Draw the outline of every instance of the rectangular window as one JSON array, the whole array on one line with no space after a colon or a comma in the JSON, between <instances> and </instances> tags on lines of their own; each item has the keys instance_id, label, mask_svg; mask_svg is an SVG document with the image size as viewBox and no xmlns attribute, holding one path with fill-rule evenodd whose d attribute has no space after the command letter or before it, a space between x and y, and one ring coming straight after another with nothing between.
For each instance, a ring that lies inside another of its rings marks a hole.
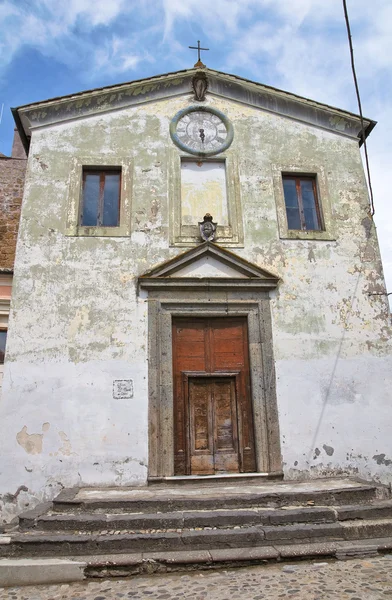
<instances>
[{"instance_id":1,"label":"rectangular window","mask_svg":"<svg viewBox=\"0 0 392 600\"><path fill-rule=\"evenodd\" d=\"M0 330L0 365L4 364L5 353L7 334L7 330Z\"/></svg>"},{"instance_id":2,"label":"rectangular window","mask_svg":"<svg viewBox=\"0 0 392 600\"><path fill-rule=\"evenodd\" d=\"M103 170L83 169L83 184L81 214L81 218L80 225L88 227L116 227L119 225L120 211L121 169L109 169Z\"/></svg>"},{"instance_id":3,"label":"rectangular window","mask_svg":"<svg viewBox=\"0 0 392 600\"><path fill-rule=\"evenodd\" d=\"M316 181L315 177L307 176L301 176L283 175L283 185L288 227L289 230L320 231L322 227L320 208L318 199Z\"/></svg>"}]
</instances>

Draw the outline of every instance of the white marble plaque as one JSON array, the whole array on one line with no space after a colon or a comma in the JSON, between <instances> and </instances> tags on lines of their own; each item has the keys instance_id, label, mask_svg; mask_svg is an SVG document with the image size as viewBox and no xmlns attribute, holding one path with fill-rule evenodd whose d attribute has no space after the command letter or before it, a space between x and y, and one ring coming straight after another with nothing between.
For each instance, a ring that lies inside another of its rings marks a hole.
<instances>
[{"instance_id":1,"label":"white marble plaque","mask_svg":"<svg viewBox=\"0 0 392 600\"><path fill-rule=\"evenodd\" d=\"M204 215L208 213L212 215L214 220L220 226L224 226L229 225L228 209L225 161L212 161L182 160L181 165L181 217L182 225L194 225L203 220Z\"/></svg>"},{"instance_id":2,"label":"white marble plaque","mask_svg":"<svg viewBox=\"0 0 392 600\"><path fill-rule=\"evenodd\" d=\"M113 399L129 399L133 397L134 390L133 389L133 379L126 379L122 380L113 380Z\"/></svg>"}]
</instances>

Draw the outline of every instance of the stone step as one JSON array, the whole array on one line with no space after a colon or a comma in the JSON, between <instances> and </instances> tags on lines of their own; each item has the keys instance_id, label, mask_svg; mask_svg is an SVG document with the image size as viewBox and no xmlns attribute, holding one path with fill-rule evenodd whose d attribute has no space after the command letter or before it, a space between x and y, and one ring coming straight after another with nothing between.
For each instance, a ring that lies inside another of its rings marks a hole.
<instances>
[{"instance_id":1,"label":"stone step","mask_svg":"<svg viewBox=\"0 0 392 600\"><path fill-rule=\"evenodd\" d=\"M332 558L343 559L372 557L392 550L392 538L373 539L354 541L333 541L317 543L287 544L278 544L255 547L229 548L211 548L207 550L194 550L184 549L177 551L143 552L127 554L82 555L75 559L65 559L61 557L25 559L27 558L0 559L0 584L5 587L33 583L40 584L70 581L79 581L84 578L119 577L158 572L169 572L243 566L278 561L292 561L296 559Z\"/></svg>"},{"instance_id":2,"label":"stone step","mask_svg":"<svg viewBox=\"0 0 392 600\"><path fill-rule=\"evenodd\" d=\"M315 542L358 540L374 538L392 537L392 519L379 519L375 520L349 520L331 523L314 523L279 525L257 525L231 528L194 530L184 529L173 532L147 533L135 533L119 531L114 534L92 533L82 533L44 532L33 530L25 532L11 532L7 535L0 536L0 556L10 558L21 556L78 556L82 554L131 553L151 551L206 550L210 548L227 548L258 547L277 543L298 545Z\"/></svg>"},{"instance_id":3,"label":"stone step","mask_svg":"<svg viewBox=\"0 0 392 600\"><path fill-rule=\"evenodd\" d=\"M316 480L309 482L267 482L238 485L238 482L216 486L203 486L199 489L193 485L186 485L167 487L154 486L135 488L87 488L64 490L53 502L53 510L61 513L68 512L99 512L106 513L123 511L129 513L141 512L146 513L204 510L219 508L224 509L297 506L306 504L328 506L367 504L379 498L388 497L388 491L386 487L359 482L349 478Z\"/></svg>"},{"instance_id":4,"label":"stone step","mask_svg":"<svg viewBox=\"0 0 392 600\"><path fill-rule=\"evenodd\" d=\"M195 570L234 567L271 562L301 559L315 559L335 558L339 559L358 558L369 558L392 550L392 538L373 539L354 541L333 541L317 543L287 544L278 544L253 547L229 548L210 548L206 550L194 550L184 549L177 551L143 552L127 554L82 555L77 558L51 557L0 559L0 585L4 587L77 581L87 578L123 577L132 575Z\"/></svg>"},{"instance_id":5,"label":"stone step","mask_svg":"<svg viewBox=\"0 0 392 600\"><path fill-rule=\"evenodd\" d=\"M158 552L147 552L131 554L122 554L83 556L77 559L85 562L85 576L90 577L102 577L119 576L168 571L181 571L189 569L206 569L248 565L277 561L292 561L297 559L332 558L345 559L353 557L358 558L369 558L392 550L392 537L386 538L352 541L337 541L295 544L277 544L254 547L230 548L211 548L207 550L190 550Z\"/></svg>"},{"instance_id":6,"label":"stone step","mask_svg":"<svg viewBox=\"0 0 392 600\"><path fill-rule=\"evenodd\" d=\"M232 510L228 509L189 511L180 511L168 513L128 513L122 512L105 514L96 512L88 513L65 513L53 512L51 503L41 505L35 509L21 514L19 518L19 526L21 531L32 529L47 531L93 531L116 530L160 530L205 527L230 527L248 525L282 525L290 523L317 523L341 521L360 519L375 519L392 518L392 500L374 502L369 505L355 505L331 507L308 506L302 507L287 507L282 509L266 508L240 509Z\"/></svg>"},{"instance_id":7,"label":"stone step","mask_svg":"<svg viewBox=\"0 0 392 600\"><path fill-rule=\"evenodd\" d=\"M169 476L167 477L148 477L148 483L149 487L169 487L186 485L199 488L202 486L215 486L231 484L235 482L238 485L253 483L261 483L271 481L283 481L283 471L268 473L224 473L212 475Z\"/></svg>"},{"instance_id":8,"label":"stone step","mask_svg":"<svg viewBox=\"0 0 392 600\"><path fill-rule=\"evenodd\" d=\"M359 519L378 519L392 517L392 500L384 500L365 505L358 505L342 506L336 507L337 517L340 521Z\"/></svg>"},{"instance_id":9,"label":"stone step","mask_svg":"<svg viewBox=\"0 0 392 600\"><path fill-rule=\"evenodd\" d=\"M115 489L89 488L68 490L61 493L55 500L20 515L18 528L15 522L0 539L0 578L2 573L11 580L22 576L22 571L18 572L18 565L28 573L36 564L35 577L61 578L61 566L67 565L64 577L127 575L166 570L182 570L257 563L261 561L293 559L314 556L332 556L339 558L374 555L392 549L392 501L386 487L345 478L305 482L222 482L218 485L155 485L142 488Z\"/></svg>"},{"instance_id":10,"label":"stone step","mask_svg":"<svg viewBox=\"0 0 392 600\"><path fill-rule=\"evenodd\" d=\"M71 559L57 558L23 558L8 559L10 558L0 558L0 587L29 586L43 584L56 584L68 582L82 581L85 577L85 571L88 565L85 561L75 561Z\"/></svg>"},{"instance_id":11,"label":"stone step","mask_svg":"<svg viewBox=\"0 0 392 600\"><path fill-rule=\"evenodd\" d=\"M140 513L132 514L120 513L116 514L82 513L57 513L41 514L36 510L24 513L18 517L21 531L32 529L47 531L93 531L116 530L156 530L202 528L207 527L222 528L249 525L282 525L290 523L318 523L333 522L337 520L336 511L331 507L315 507L297 507L282 509L267 509L263 508L255 509L218 510L163 513ZM392 518L392 503L390 513Z\"/></svg>"}]
</instances>

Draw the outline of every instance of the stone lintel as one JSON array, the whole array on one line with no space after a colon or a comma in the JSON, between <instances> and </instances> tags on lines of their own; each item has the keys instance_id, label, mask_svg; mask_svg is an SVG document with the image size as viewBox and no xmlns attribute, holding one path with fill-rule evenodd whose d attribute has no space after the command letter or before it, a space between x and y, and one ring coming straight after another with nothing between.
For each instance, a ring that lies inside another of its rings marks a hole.
<instances>
[{"instance_id":1,"label":"stone lintel","mask_svg":"<svg viewBox=\"0 0 392 600\"><path fill-rule=\"evenodd\" d=\"M253 290L269 291L276 288L276 282L273 280L264 280L258 279L250 280L227 278L147 278L139 279L139 286L144 289L149 290L177 289L180 290L196 290L203 289L216 290L229 288L242 291Z\"/></svg>"}]
</instances>

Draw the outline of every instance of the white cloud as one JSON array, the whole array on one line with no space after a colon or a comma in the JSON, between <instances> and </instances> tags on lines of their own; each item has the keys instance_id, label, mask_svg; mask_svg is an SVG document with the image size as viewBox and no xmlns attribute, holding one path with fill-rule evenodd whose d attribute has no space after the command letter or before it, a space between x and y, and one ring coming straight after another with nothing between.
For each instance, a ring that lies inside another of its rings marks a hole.
<instances>
[{"instance_id":1,"label":"white cloud","mask_svg":"<svg viewBox=\"0 0 392 600\"><path fill-rule=\"evenodd\" d=\"M114 36L111 40L107 40L103 45L94 52L90 66L95 78L97 73L101 73L110 72L114 74L120 74L133 69L143 60L152 60L145 51L144 56L129 51L129 42Z\"/></svg>"},{"instance_id":2,"label":"white cloud","mask_svg":"<svg viewBox=\"0 0 392 600\"><path fill-rule=\"evenodd\" d=\"M245 19L251 16L252 9L256 10L259 4L259 0L241 0L237 1L229 0L191 0L162 0L163 8L165 16L165 40L172 33L176 24L179 24L185 20L197 26L203 31L205 35L213 39L225 39L226 43L230 43L231 39L226 36L231 36L238 32L241 22Z\"/></svg>"},{"instance_id":3,"label":"white cloud","mask_svg":"<svg viewBox=\"0 0 392 600\"><path fill-rule=\"evenodd\" d=\"M120 0L69 0L65 3L54 0L33 0L28 2L14 2L7 0L0 6L0 28L4 33L0 48L2 59L2 69L6 68L19 50L26 45L39 50L45 55L69 65L74 65L83 56L89 57L85 67L88 79L108 71L118 73L134 68L146 53L133 51L130 39L126 48L125 39L121 40L111 33L110 25L121 16L130 15L136 8L136 4ZM99 38L94 39L93 34L100 28L106 28L107 31L102 30Z\"/></svg>"}]
</instances>

